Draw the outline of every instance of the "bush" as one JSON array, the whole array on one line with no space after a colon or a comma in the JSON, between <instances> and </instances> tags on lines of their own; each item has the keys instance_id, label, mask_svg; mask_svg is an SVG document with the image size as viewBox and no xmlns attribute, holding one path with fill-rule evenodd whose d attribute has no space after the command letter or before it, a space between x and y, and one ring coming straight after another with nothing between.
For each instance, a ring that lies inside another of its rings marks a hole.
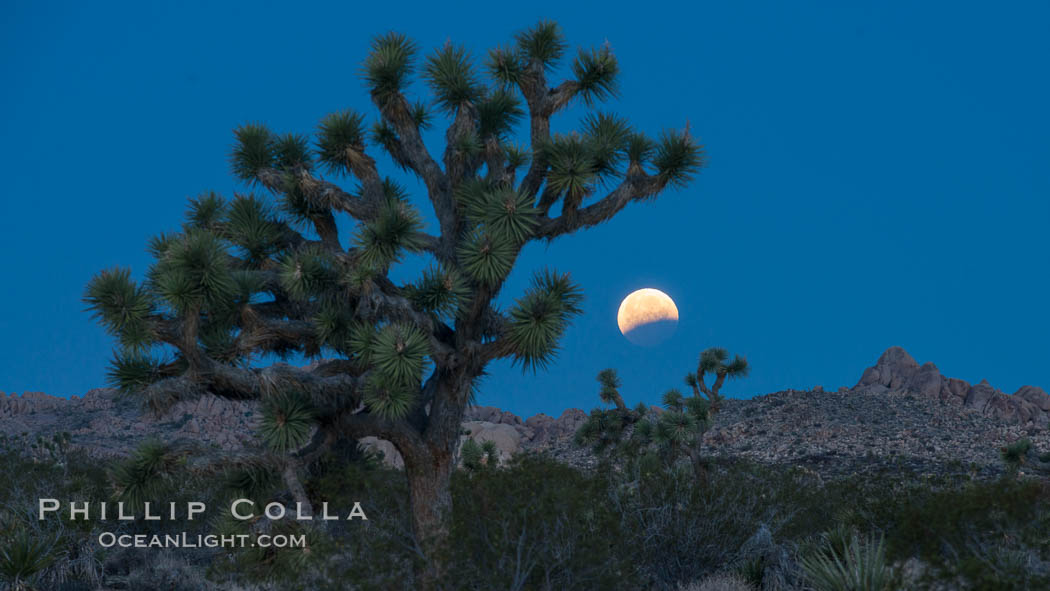
<instances>
[{"instance_id":1,"label":"bush","mask_svg":"<svg viewBox=\"0 0 1050 591\"><path fill-rule=\"evenodd\" d=\"M721 573L706 578L702 581L686 585L681 585L677 591L754 591L754 588L748 582L736 575L727 573Z\"/></svg>"},{"instance_id":2,"label":"bush","mask_svg":"<svg viewBox=\"0 0 1050 591\"><path fill-rule=\"evenodd\" d=\"M478 590L501 589L613 589L636 588L637 567L630 548L620 543L625 537L619 516L601 501L608 486L604 478L586 474L552 460L535 457L524 457L513 461L506 469L480 471L471 475L459 473L453 482L455 508L453 530L456 557L453 562L456 580L469 581L465 588Z\"/></svg>"}]
</instances>

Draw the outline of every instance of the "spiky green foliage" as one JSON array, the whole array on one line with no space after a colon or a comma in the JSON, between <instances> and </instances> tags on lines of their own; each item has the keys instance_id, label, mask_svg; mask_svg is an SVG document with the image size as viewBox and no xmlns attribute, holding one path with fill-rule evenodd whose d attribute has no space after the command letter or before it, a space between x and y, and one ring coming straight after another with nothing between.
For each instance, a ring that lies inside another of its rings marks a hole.
<instances>
[{"instance_id":1,"label":"spiky green foliage","mask_svg":"<svg viewBox=\"0 0 1050 591\"><path fill-rule=\"evenodd\" d=\"M617 91L617 76L619 72L619 67L616 59L607 45L597 49L580 51L573 65L573 72L578 85L578 93L588 105L598 101L603 101L616 95Z\"/></svg>"},{"instance_id":2,"label":"spiky green foliage","mask_svg":"<svg viewBox=\"0 0 1050 591\"><path fill-rule=\"evenodd\" d=\"M100 273L89 282L83 300L109 333L118 338L123 347L135 350L148 346L155 338L149 322L149 316L153 310L153 301L151 292L143 286L138 285L130 278L130 269L115 268Z\"/></svg>"},{"instance_id":3,"label":"spiky green foliage","mask_svg":"<svg viewBox=\"0 0 1050 591\"><path fill-rule=\"evenodd\" d=\"M531 159L531 155L525 150L518 146L512 145L505 145L503 146L508 168L513 169L517 169L529 163Z\"/></svg>"},{"instance_id":4,"label":"spiky green foliage","mask_svg":"<svg viewBox=\"0 0 1050 591\"><path fill-rule=\"evenodd\" d=\"M308 400L298 392L286 391L268 396L263 402L259 433L262 440L269 448L277 452L286 452L295 450L303 446L307 441L315 424L316 415Z\"/></svg>"},{"instance_id":5,"label":"spiky green foliage","mask_svg":"<svg viewBox=\"0 0 1050 591\"><path fill-rule=\"evenodd\" d=\"M492 136L501 139L511 133L515 125L521 120L525 113L517 96L504 89L498 89L490 93L477 103L478 115L478 133L481 138L486 138Z\"/></svg>"},{"instance_id":6,"label":"spiky green foliage","mask_svg":"<svg viewBox=\"0 0 1050 591\"><path fill-rule=\"evenodd\" d=\"M460 457L464 468L472 472L476 472L488 468L493 468L497 466L499 462L499 451L495 443L489 439L480 444L472 438L467 438L462 444L460 448Z\"/></svg>"},{"instance_id":7,"label":"spiky green foliage","mask_svg":"<svg viewBox=\"0 0 1050 591\"><path fill-rule=\"evenodd\" d=\"M587 115L582 122L593 162L594 173L603 178L616 177L627 153L628 143L631 137L632 132L627 120L617 116L603 113Z\"/></svg>"},{"instance_id":8,"label":"spiky green foliage","mask_svg":"<svg viewBox=\"0 0 1050 591\"><path fill-rule=\"evenodd\" d=\"M219 236L207 230L192 229L170 244L163 258L158 261L151 270L150 281L155 292L177 312L184 314L210 307L219 308L225 306L236 293L227 246Z\"/></svg>"},{"instance_id":9,"label":"spiky green foliage","mask_svg":"<svg viewBox=\"0 0 1050 591\"><path fill-rule=\"evenodd\" d=\"M664 132L654 152L652 163L656 167L658 178L671 186L680 187L686 186L694 177L704 164L702 148L697 144L687 132Z\"/></svg>"},{"instance_id":10,"label":"spiky green foliage","mask_svg":"<svg viewBox=\"0 0 1050 591\"><path fill-rule=\"evenodd\" d=\"M447 44L427 57L423 71L424 77L434 93L438 104L447 112L453 112L464 102L474 103L483 95L483 89L474 71L469 54L464 47Z\"/></svg>"},{"instance_id":11,"label":"spiky green foliage","mask_svg":"<svg viewBox=\"0 0 1050 591\"><path fill-rule=\"evenodd\" d=\"M417 398L416 390L410 386L391 379L380 373L376 373L369 377L365 386L363 401L370 411L385 419L399 419L406 416Z\"/></svg>"},{"instance_id":12,"label":"spiky green foliage","mask_svg":"<svg viewBox=\"0 0 1050 591\"><path fill-rule=\"evenodd\" d=\"M299 300L308 300L311 296L322 293L337 281L338 273L333 260L329 253L317 246L309 245L286 255L280 264L278 273L281 285L291 298Z\"/></svg>"},{"instance_id":13,"label":"spiky green foliage","mask_svg":"<svg viewBox=\"0 0 1050 591\"><path fill-rule=\"evenodd\" d=\"M234 174L242 180L251 183L257 182L257 173L273 166L275 153L272 133L264 126L260 124L245 124L235 129L234 133L236 140L231 156L231 163Z\"/></svg>"},{"instance_id":14,"label":"spiky green foliage","mask_svg":"<svg viewBox=\"0 0 1050 591\"><path fill-rule=\"evenodd\" d=\"M464 186L460 192L460 201L465 204L468 219L475 223L484 225L486 230L502 240L515 245L523 244L533 233L538 223L540 212L533 204L533 198L526 193L503 188L488 189L486 183L480 181Z\"/></svg>"},{"instance_id":15,"label":"spiky green foliage","mask_svg":"<svg viewBox=\"0 0 1050 591\"><path fill-rule=\"evenodd\" d=\"M419 384L425 364L425 359L429 352L428 340L425 334L414 326L403 323L394 323L386 326L379 330L370 347L370 361L378 372L390 383L399 386L411 386Z\"/></svg>"},{"instance_id":16,"label":"spiky green foliage","mask_svg":"<svg viewBox=\"0 0 1050 591\"><path fill-rule=\"evenodd\" d=\"M685 375L685 382L694 392L698 398L702 391L707 397L713 412L717 410L719 404L723 398L719 392L726 378L735 379L746 377L749 373L750 367L745 357L736 354L730 362L727 349L716 347L705 349L700 355L696 372ZM710 373L716 377L712 385L708 387L705 382L705 375Z\"/></svg>"},{"instance_id":17,"label":"spiky green foliage","mask_svg":"<svg viewBox=\"0 0 1050 591\"><path fill-rule=\"evenodd\" d=\"M384 105L402 90L413 71L413 59L417 51L417 45L402 34L392 32L377 37L373 40L370 52L364 63L364 77L375 100Z\"/></svg>"},{"instance_id":18,"label":"spiky green foliage","mask_svg":"<svg viewBox=\"0 0 1050 591\"><path fill-rule=\"evenodd\" d=\"M447 317L453 315L458 311L466 308L470 301L471 291L468 281L453 267L434 265L425 270L417 282L405 287L406 295L415 305L419 309L434 314Z\"/></svg>"},{"instance_id":19,"label":"spiky green foliage","mask_svg":"<svg viewBox=\"0 0 1050 591\"><path fill-rule=\"evenodd\" d=\"M117 463L111 468L110 479L115 487L114 498L132 508L141 508L146 501L157 501L170 482L178 457L168 445L156 440L148 440L143 443L126 459Z\"/></svg>"},{"instance_id":20,"label":"spiky green foliage","mask_svg":"<svg viewBox=\"0 0 1050 591\"><path fill-rule=\"evenodd\" d=\"M0 577L11 585L11 589L25 589L24 584L32 581L57 561L60 557L60 552L57 546L58 540L31 533L24 529L17 532L7 534L0 541Z\"/></svg>"},{"instance_id":21,"label":"spiky green foliage","mask_svg":"<svg viewBox=\"0 0 1050 591\"><path fill-rule=\"evenodd\" d=\"M135 392L148 386L162 377L160 373L160 363L153 357L144 353L135 351L121 350L115 354L107 374L107 380L110 385L125 393Z\"/></svg>"},{"instance_id":22,"label":"spiky green foliage","mask_svg":"<svg viewBox=\"0 0 1050 591\"><path fill-rule=\"evenodd\" d=\"M1018 469L1024 462L1027 455L1033 446L1029 439L1021 439L1001 448L1000 452L1000 456L1005 464L1012 469Z\"/></svg>"},{"instance_id":23,"label":"spiky green foliage","mask_svg":"<svg viewBox=\"0 0 1050 591\"><path fill-rule=\"evenodd\" d=\"M552 21L542 21L536 25L517 35L516 38L519 54L525 58L540 63L545 68L550 68L557 64L558 60L563 56L567 46L564 36L559 25Z\"/></svg>"},{"instance_id":24,"label":"spiky green foliage","mask_svg":"<svg viewBox=\"0 0 1050 591\"><path fill-rule=\"evenodd\" d=\"M432 126L433 119L433 115L422 101L419 101L414 104L411 109L411 116L418 129L425 130Z\"/></svg>"},{"instance_id":25,"label":"spiky green foliage","mask_svg":"<svg viewBox=\"0 0 1050 591\"><path fill-rule=\"evenodd\" d=\"M524 369L535 370L546 366L556 354L559 340L574 316L581 312L582 292L567 274L560 274L546 270L535 275L531 286L510 311L510 321L508 329L508 339L514 351L515 362L521 362Z\"/></svg>"},{"instance_id":26,"label":"spiky green foliage","mask_svg":"<svg viewBox=\"0 0 1050 591\"><path fill-rule=\"evenodd\" d=\"M280 190L281 194L280 209L291 217L292 221L300 224L310 221L315 217L323 214L329 210L312 198L299 176L287 171L281 174Z\"/></svg>"},{"instance_id":27,"label":"spiky green foliage","mask_svg":"<svg viewBox=\"0 0 1050 591\"><path fill-rule=\"evenodd\" d=\"M347 350L351 329L353 325L353 318L345 308L335 303L329 302L322 306L318 313L314 316L313 321L318 341L322 345L328 346L338 352L343 352Z\"/></svg>"},{"instance_id":28,"label":"spiky green foliage","mask_svg":"<svg viewBox=\"0 0 1050 591\"><path fill-rule=\"evenodd\" d=\"M375 269L384 269L399 261L403 251L418 251L422 245L419 236L422 226L421 216L409 203L396 198L389 198L375 220L362 224L354 240L360 251L361 263Z\"/></svg>"},{"instance_id":29,"label":"spiky green foliage","mask_svg":"<svg viewBox=\"0 0 1050 591\"><path fill-rule=\"evenodd\" d=\"M678 444L688 443L698 435L696 420L689 414L673 408L662 413L656 421L656 437L660 440Z\"/></svg>"},{"instance_id":30,"label":"spiky green foliage","mask_svg":"<svg viewBox=\"0 0 1050 591\"><path fill-rule=\"evenodd\" d=\"M876 539L863 539L855 535L844 545L826 537L821 547L814 551L801 557L800 565L808 581L816 591L884 591L890 588L893 573L886 561L884 545L881 536Z\"/></svg>"},{"instance_id":31,"label":"spiky green foliage","mask_svg":"<svg viewBox=\"0 0 1050 591\"><path fill-rule=\"evenodd\" d=\"M309 140L305 135L290 133L278 136L273 142L272 148L274 157L274 165L280 170L302 168L308 170L312 167L312 158L309 146Z\"/></svg>"},{"instance_id":32,"label":"spiky green foliage","mask_svg":"<svg viewBox=\"0 0 1050 591\"><path fill-rule=\"evenodd\" d=\"M597 453L613 452L617 456L630 462L651 461L656 457L667 469L674 469L678 461L687 457L693 465L695 477L702 480L707 472L699 450L704 435L712 424L712 418L722 398L715 392L705 386L701 392L702 373L689 373L686 380L692 387L693 395L687 396L677 389L671 388L661 397L665 411L653 413L643 402L629 410L623 403L619 391L620 382L614 370L608 368L597 375L600 385L599 396L603 402L616 404L616 408L609 410L595 409L578 431L575 440L578 445L592 446ZM710 348L700 355L700 366L725 374L730 364L723 364L729 355L724 349Z\"/></svg>"},{"instance_id":33,"label":"spiky green foliage","mask_svg":"<svg viewBox=\"0 0 1050 591\"><path fill-rule=\"evenodd\" d=\"M460 451L460 456L464 467L469 470L480 470L483 466L483 451L480 445L472 438L468 438L461 444Z\"/></svg>"},{"instance_id":34,"label":"spiky green foliage","mask_svg":"<svg viewBox=\"0 0 1050 591\"><path fill-rule=\"evenodd\" d=\"M634 132L629 134L626 140L625 152L629 160L633 163L642 164L650 160L656 149L656 144L643 133L638 132Z\"/></svg>"},{"instance_id":35,"label":"spiky green foliage","mask_svg":"<svg viewBox=\"0 0 1050 591\"><path fill-rule=\"evenodd\" d=\"M363 158L365 131L363 115L347 110L327 115L321 122L318 131L317 147L319 160L325 164L331 172L348 172Z\"/></svg>"},{"instance_id":36,"label":"spiky green foliage","mask_svg":"<svg viewBox=\"0 0 1050 591\"><path fill-rule=\"evenodd\" d=\"M662 403L666 408L679 411L684 410L684 398L681 392L676 389L669 389L663 396Z\"/></svg>"},{"instance_id":37,"label":"spiky green foliage","mask_svg":"<svg viewBox=\"0 0 1050 591\"><path fill-rule=\"evenodd\" d=\"M717 347L713 347L705 350L700 354L699 371L714 373L728 357L728 353L726 349Z\"/></svg>"},{"instance_id":38,"label":"spiky green foliage","mask_svg":"<svg viewBox=\"0 0 1050 591\"><path fill-rule=\"evenodd\" d=\"M457 252L460 264L470 277L480 284L494 286L500 283L507 276L513 264L516 253L514 245L509 238L498 236L482 230L476 230L462 243Z\"/></svg>"},{"instance_id":39,"label":"spiky green foliage","mask_svg":"<svg viewBox=\"0 0 1050 591\"><path fill-rule=\"evenodd\" d=\"M566 202L578 204L593 191L593 184L597 177L598 168L595 156L590 147L581 136L573 134L568 136L556 136L542 148L543 154L550 165L547 181L548 187L566 196Z\"/></svg>"},{"instance_id":40,"label":"spiky green foliage","mask_svg":"<svg viewBox=\"0 0 1050 591\"><path fill-rule=\"evenodd\" d=\"M238 246L249 265L257 265L279 251L282 234L281 227L273 221L272 213L267 205L253 196L237 196L230 204L225 229L226 234L234 245Z\"/></svg>"},{"instance_id":41,"label":"spiky green foliage","mask_svg":"<svg viewBox=\"0 0 1050 591\"><path fill-rule=\"evenodd\" d=\"M215 231L219 231L226 212L226 201L214 192L210 192L190 200L186 215L186 222L184 227L188 230L195 229Z\"/></svg>"},{"instance_id":42,"label":"spiky green foliage","mask_svg":"<svg viewBox=\"0 0 1050 591\"><path fill-rule=\"evenodd\" d=\"M491 77L504 86L508 86L516 84L520 81L522 75L523 69L519 53L515 49L509 48L495 48L490 50L486 62L486 67Z\"/></svg>"},{"instance_id":43,"label":"spiky green foliage","mask_svg":"<svg viewBox=\"0 0 1050 591\"><path fill-rule=\"evenodd\" d=\"M616 405L618 407L623 407L624 405L622 398L619 393L619 389L622 383L618 375L615 370L610 367L599 372L597 379L601 386L599 396L604 403Z\"/></svg>"}]
</instances>

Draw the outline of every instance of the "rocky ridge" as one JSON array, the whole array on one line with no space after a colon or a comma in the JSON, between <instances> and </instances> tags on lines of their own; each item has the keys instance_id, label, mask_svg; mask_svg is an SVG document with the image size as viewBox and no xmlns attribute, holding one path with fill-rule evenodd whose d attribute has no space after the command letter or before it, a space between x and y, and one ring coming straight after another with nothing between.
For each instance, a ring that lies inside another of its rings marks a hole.
<instances>
[{"instance_id":1,"label":"rocky ridge","mask_svg":"<svg viewBox=\"0 0 1050 591\"><path fill-rule=\"evenodd\" d=\"M959 379L943 377L933 363L919 364L899 346L888 349L853 388L789 390L745 400L727 400L705 439L706 452L712 456L743 457L763 462L803 464L825 475L897 467L933 472L948 464L970 464L977 473L998 471L998 447L1026 436L1042 449L1050 449L1050 396L1040 388L1025 386L1010 396L983 382L973 385ZM207 396L178 403L160 415L144 412L139 405L109 389L94 389L82 396L66 399L29 391L21 396L0 394L0 435L27 440L70 432L72 444L98 456L123 455L147 437L158 437L167 441L190 440L234 451L252 440L258 415L256 404ZM577 466L593 466L597 460L586 450L572 445L573 435L588 416L582 409L567 409L557 418L541 414L524 419L495 407L477 406L467 409L463 438L494 442L504 459L522 451L545 453ZM368 438L361 443L383 452L390 465L400 465L400 457L389 442Z\"/></svg>"}]
</instances>

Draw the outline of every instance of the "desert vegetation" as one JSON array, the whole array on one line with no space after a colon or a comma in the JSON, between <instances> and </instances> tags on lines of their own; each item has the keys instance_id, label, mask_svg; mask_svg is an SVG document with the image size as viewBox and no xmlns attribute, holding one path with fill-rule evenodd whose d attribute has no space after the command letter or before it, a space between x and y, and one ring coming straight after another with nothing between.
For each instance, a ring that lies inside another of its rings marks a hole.
<instances>
[{"instance_id":1,"label":"desert vegetation","mask_svg":"<svg viewBox=\"0 0 1050 591\"><path fill-rule=\"evenodd\" d=\"M700 355L696 371L686 374L684 382L691 388L691 396L685 396L676 388L669 389L662 397L663 412L654 412L643 401L632 409L627 407L619 391L621 384L615 369L605 369L598 374L597 379L601 386L599 396L604 403L613 405L610 409L597 408L592 411L587 421L576 434L576 444L592 446L596 453L609 453L621 461L636 462L647 471L654 471L660 466L674 468L679 460L686 457L699 484L706 478L707 466L700 449L704 434L708 430L724 399L720 391L726 380L745 377L750 370L747 359L737 354L730 362L728 353L724 348L714 347L704 350ZM714 377L711 386L704 381L707 375Z\"/></svg>"},{"instance_id":2,"label":"desert vegetation","mask_svg":"<svg viewBox=\"0 0 1050 591\"><path fill-rule=\"evenodd\" d=\"M450 486L455 503L450 529L456 542L445 557L454 589L596 589L774 589L823 590L924 588L1035 589L1050 585L1050 549L1045 534L1050 523L1050 483L1008 473L996 480L976 480L963 470L934 480L897 471L823 481L803 469L714 459L702 484L687 470L661 465L648 471L635 464L606 461L593 471L580 470L538 454L520 455L503 467L481 459L453 473ZM348 450L323 456L320 469L304 472L304 490L314 502L345 506L357 499L367 501L369 521L271 525L306 534L309 549L183 549L159 551L99 547L96 538L101 531L214 533L242 527L220 513L200 522L109 522L36 519L35 498L97 499L118 496L122 471L147 456L102 463L76 451L33 455L26 452L31 440L6 440L0 458L4 472L21 476L0 491L0 577L9 589L170 589L174 590L361 589L414 589L410 567L422 558L415 544L403 473L382 464L374 455ZM236 469L217 475L188 462L174 461L152 494L171 500L201 499L218 508L232 494L291 501L279 478L253 478Z\"/></svg>"}]
</instances>

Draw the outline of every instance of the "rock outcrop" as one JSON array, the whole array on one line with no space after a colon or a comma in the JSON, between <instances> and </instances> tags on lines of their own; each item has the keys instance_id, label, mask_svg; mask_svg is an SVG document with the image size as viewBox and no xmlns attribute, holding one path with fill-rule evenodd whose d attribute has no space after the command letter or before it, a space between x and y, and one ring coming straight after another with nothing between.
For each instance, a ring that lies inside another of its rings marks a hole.
<instances>
[{"instance_id":1,"label":"rock outcrop","mask_svg":"<svg viewBox=\"0 0 1050 591\"><path fill-rule=\"evenodd\" d=\"M960 405L973 409L982 414L1013 424L1046 428L1050 422L1050 395L1041 389L1033 386L1024 386L1011 396L994 388L985 380L973 386L963 380L944 377L933 363L928 362L920 366L913 357L900 347L891 347L880 357L875 366L868 368L863 374L854 391L876 392L901 391Z\"/></svg>"}]
</instances>

